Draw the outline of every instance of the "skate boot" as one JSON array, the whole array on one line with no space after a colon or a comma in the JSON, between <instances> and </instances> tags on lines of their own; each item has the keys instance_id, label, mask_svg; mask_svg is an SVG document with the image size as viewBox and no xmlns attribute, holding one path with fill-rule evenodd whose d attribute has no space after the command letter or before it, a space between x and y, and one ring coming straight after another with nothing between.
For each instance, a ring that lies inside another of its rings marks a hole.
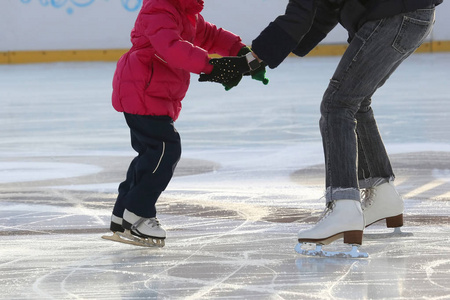
<instances>
[{"instance_id":1,"label":"skate boot","mask_svg":"<svg viewBox=\"0 0 450 300\"><path fill-rule=\"evenodd\" d=\"M106 235L102 236L103 239L117 241L121 241L121 239L119 235L119 233L123 234L125 230L122 225L122 223L123 219L113 214L112 213L110 225L110 230L112 231L113 235L111 236Z\"/></svg>"},{"instance_id":2,"label":"skate boot","mask_svg":"<svg viewBox=\"0 0 450 300\"><path fill-rule=\"evenodd\" d=\"M123 229L122 223L123 219L112 214L111 218L110 229L113 232L124 232L124 227Z\"/></svg>"},{"instance_id":3,"label":"skate boot","mask_svg":"<svg viewBox=\"0 0 450 300\"><path fill-rule=\"evenodd\" d=\"M118 222L120 218L113 216L111 227L111 230L115 233L111 236L102 236L102 238L123 243L147 247L164 247L165 243L164 240L166 237L166 231L161 226L158 219L156 217L152 218L142 218L127 210L125 210L122 222L122 231L118 230L116 231L112 230L118 228Z\"/></svg>"},{"instance_id":4,"label":"skate boot","mask_svg":"<svg viewBox=\"0 0 450 300\"><path fill-rule=\"evenodd\" d=\"M140 237L145 238L166 239L166 232L161 226L158 219L156 217L152 218L144 218L140 217L133 213L125 209L123 221L122 225L123 225L125 229L132 231L133 234Z\"/></svg>"},{"instance_id":5,"label":"skate boot","mask_svg":"<svg viewBox=\"0 0 450 300\"><path fill-rule=\"evenodd\" d=\"M374 223L385 219L388 228L398 228L403 226L403 211L404 209L403 200L396 190L392 182L388 182L381 185L361 190L362 198L362 209L364 214L365 226L367 227Z\"/></svg>"},{"instance_id":6,"label":"skate boot","mask_svg":"<svg viewBox=\"0 0 450 300\"><path fill-rule=\"evenodd\" d=\"M326 209L323 215L316 225L309 229L298 232L298 239L299 243L295 248L296 251L302 254L314 256L341 257L350 257L354 258L367 257L367 253L362 253L358 251L358 246L362 244L363 231L364 227L364 222L363 215L359 201L353 200L337 200L331 204L331 207ZM344 238L344 243L352 245L352 250L348 252L331 252L322 250L322 245L326 245L342 237ZM316 244L315 250L305 250L301 248L303 244Z\"/></svg>"},{"instance_id":7,"label":"skate boot","mask_svg":"<svg viewBox=\"0 0 450 300\"><path fill-rule=\"evenodd\" d=\"M164 247L164 240L166 237L166 232L161 226L159 221L156 217L150 218L143 218L125 209L122 225L127 233L138 239L142 242L147 246L153 246Z\"/></svg>"}]
</instances>

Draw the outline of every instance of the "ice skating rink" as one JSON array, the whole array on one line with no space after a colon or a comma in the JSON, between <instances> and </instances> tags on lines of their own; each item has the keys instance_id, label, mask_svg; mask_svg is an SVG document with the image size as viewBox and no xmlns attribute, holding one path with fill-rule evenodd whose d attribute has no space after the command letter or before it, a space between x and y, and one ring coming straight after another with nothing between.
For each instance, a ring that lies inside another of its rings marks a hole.
<instances>
[{"instance_id":1,"label":"ice skating rink","mask_svg":"<svg viewBox=\"0 0 450 300\"><path fill-rule=\"evenodd\" d=\"M175 124L183 140L183 156L174 178L158 203L158 216L169 234L163 249L148 249L102 240L101 236L108 233L109 220L117 189L133 156L124 119L110 105L111 81L115 63L72 63L17 65L0 65L0 299L360 299L450 299L450 204L450 53L440 54L416 54L405 62L373 99L373 107L397 176L396 183L405 200L404 236L392 236L381 222L366 229L361 250L369 253L368 259L315 258L301 256L294 251L297 231L314 224L324 207L323 159L318 124L320 99L338 61L338 57L289 59L277 69L267 71L271 81L268 87L247 78L236 88L226 93L219 84L198 82L194 74L181 116ZM323 248L329 250L344 248L341 240Z\"/></svg>"}]
</instances>

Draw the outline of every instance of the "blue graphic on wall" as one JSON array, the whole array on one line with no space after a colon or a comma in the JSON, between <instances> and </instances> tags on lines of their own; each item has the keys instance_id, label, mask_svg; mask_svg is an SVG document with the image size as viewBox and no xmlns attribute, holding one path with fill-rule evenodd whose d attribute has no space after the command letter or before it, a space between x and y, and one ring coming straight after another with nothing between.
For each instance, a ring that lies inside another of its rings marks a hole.
<instances>
[{"instance_id":1,"label":"blue graphic on wall","mask_svg":"<svg viewBox=\"0 0 450 300\"><path fill-rule=\"evenodd\" d=\"M96 0L34 0L35 1L39 1L39 4L43 6L50 6L56 8L65 8L68 15L73 14L74 10L74 7L83 8L88 7L93 4ZM141 6L143 0L120 0L123 8L128 11L133 12L138 10ZM27 4L31 3L33 0L20 0L22 3ZM105 1L110 1L108 0L102 0Z\"/></svg>"}]
</instances>

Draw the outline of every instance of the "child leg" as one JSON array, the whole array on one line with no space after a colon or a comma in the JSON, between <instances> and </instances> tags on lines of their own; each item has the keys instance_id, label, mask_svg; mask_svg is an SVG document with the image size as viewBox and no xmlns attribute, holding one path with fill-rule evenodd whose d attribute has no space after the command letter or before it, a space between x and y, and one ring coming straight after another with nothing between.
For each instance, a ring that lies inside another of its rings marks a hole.
<instances>
[{"instance_id":1,"label":"child leg","mask_svg":"<svg viewBox=\"0 0 450 300\"><path fill-rule=\"evenodd\" d=\"M138 152L138 156L133 159L128 170L126 180L119 185L119 194L113 212L113 217L122 218L124 210L126 209L143 218L151 218L156 216L155 204L162 191L164 191L171 179L175 168L181 155L181 146L179 134L174 127L172 119L166 116L145 116L125 114L126 121L130 129L132 147Z\"/></svg>"}]
</instances>

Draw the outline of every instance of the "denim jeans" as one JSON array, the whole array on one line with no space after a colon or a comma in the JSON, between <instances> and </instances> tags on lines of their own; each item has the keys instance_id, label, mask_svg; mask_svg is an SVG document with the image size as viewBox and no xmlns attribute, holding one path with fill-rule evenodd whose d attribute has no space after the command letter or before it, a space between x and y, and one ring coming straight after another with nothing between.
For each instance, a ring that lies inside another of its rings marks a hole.
<instances>
[{"instance_id":1,"label":"denim jeans","mask_svg":"<svg viewBox=\"0 0 450 300\"><path fill-rule=\"evenodd\" d=\"M360 188L366 188L394 179L394 174L376 123L371 106L372 96L386 81L399 65L421 45L432 29L434 22L434 8L428 8L398 15L385 19L367 22L359 29L342 58L331 80L322 100L320 126L324 150L326 174L326 200L328 204L336 200L348 199L360 201Z\"/></svg>"}]
</instances>

